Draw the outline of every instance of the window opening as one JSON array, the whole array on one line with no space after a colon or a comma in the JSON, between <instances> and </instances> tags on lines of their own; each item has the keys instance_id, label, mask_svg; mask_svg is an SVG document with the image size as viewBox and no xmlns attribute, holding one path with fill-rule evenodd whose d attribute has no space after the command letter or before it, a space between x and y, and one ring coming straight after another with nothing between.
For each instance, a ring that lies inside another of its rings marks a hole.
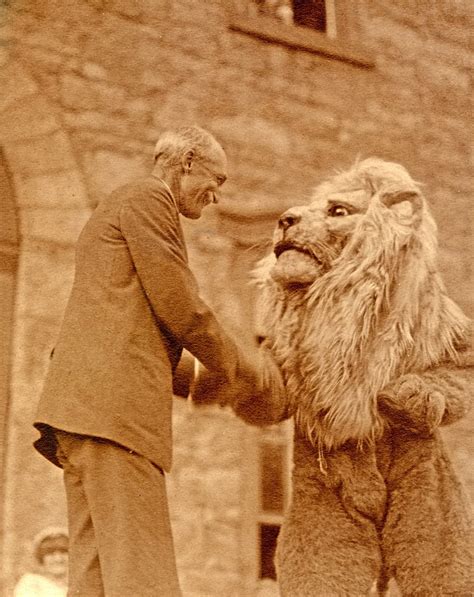
<instances>
[{"instance_id":1,"label":"window opening","mask_svg":"<svg viewBox=\"0 0 474 597\"><path fill-rule=\"evenodd\" d=\"M336 38L336 19L335 0L253 0L258 12L265 15L271 16L287 24L310 28L325 33L329 38Z\"/></svg>"},{"instance_id":2,"label":"window opening","mask_svg":"<svg viewBox=\"0 0 474 597\"><path fill-rule=\"evenodd\" d=\"M276 572L274 562L274 558L277 540L280 529L280 525L264 524L260 524L260 551L261 555L260 562L260 579L268 579L276 580Z\"/></svg>"},{"instance_id":3,"label":"window opening","mask_svg":"<svg viewBox=\"0 0 474 597\"><path fill-rule=\"evenodd\" d=\"M259 473L260 481L258 516L259 560L259 577L261 581L265 579L276 580L276 573L274 563L274 559L277 541L285 510L288 504L290 496L291 452L291 441L292 429L291 422L286 422L280 425L271 426L260 431L258 442Z\"/></svg>"},{"instance_id":4,"label":"window opening","mask_svg":"<svg viewBox=\"0 0 474 597\"><path fill-rule=\"evenodd\" d=\"M296 25L310 27L322 32L326 32L326 8L324 0L293 0L292 4L293 14L293 20Z\"/></svg>"}]
</instances>

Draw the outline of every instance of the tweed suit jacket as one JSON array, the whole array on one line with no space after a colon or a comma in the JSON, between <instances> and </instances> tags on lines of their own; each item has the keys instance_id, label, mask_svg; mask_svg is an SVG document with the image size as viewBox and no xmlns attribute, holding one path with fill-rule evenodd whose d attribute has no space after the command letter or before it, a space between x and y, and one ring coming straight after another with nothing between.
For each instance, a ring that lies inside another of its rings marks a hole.
<instances>
[{"instance_id":1,"label":"tweed suit jacket","mask_svg":"<svg viewBox=\"0 0 474 597\"><path fill-rule=\"evenodd\" d=\"M147 179L121 187L100 203L81 233L77 243L75 279L61 329L42 392L34 425L41 433L41 438L34 443L39 452L57 465L54 429L111 440L144 456L167 472L171 468L172 452L171 414L172 410L172 376L184 347L207 368L222 374L230 383L235 378L239 362L239 351L221 328L211 311L200 298L197 283L188 266L186 250L177 207L169 189L156 177L150 175Z\"/></svg>"}]
</instances>

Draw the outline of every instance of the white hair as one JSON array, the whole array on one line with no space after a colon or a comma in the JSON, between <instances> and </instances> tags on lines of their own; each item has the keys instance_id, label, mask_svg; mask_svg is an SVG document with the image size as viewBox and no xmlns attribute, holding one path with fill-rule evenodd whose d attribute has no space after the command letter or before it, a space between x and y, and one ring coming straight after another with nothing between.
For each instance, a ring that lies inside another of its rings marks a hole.
<instances>
[{"instance_id":1,"label":"white hair","mask_svg":"<svg viewBox=\"0 0 474 597\"><path fill-rule=\"evenodd\" d=\"M155 146L154 153L155 162L159 161L165 166L171 166L179 164L184 154L190 150L194 151L194 159L201 159L209 156L208 154L220 146L216 139L208 132L200 127L194 125L187 127L182 127L176 130L167 130L160 136Z\"/></svg>"}]
</instances>

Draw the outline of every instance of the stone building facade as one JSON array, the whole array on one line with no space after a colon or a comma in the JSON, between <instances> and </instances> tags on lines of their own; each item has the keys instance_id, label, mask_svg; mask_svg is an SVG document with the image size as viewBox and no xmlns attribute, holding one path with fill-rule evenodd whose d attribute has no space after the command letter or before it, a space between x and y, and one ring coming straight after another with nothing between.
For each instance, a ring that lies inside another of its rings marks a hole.
<instances>
[{"instance_id":1,"label":"stone building facade","mask_svg":"<svg viewBox=\"0 0 474 597\"><path fill-rule=\"evenodd\" d=\"M170 126L197 123L215 133L226 149L230 166L222 203L197 222L184 223L191 250L191 261L205 296L222 319L251 334L253 292L247 285L248 270L263 253L277 214L292 204L303 202L323 174L351 164L357 156L375 155L403 163L423 183L440 228L441 264L450 293L472 317L472 279L470 274L472 177L469 125L472 114L472 51L468 49L472 17L469 0L326 0L327 24L323 32L290 23L287 11L274 16L259 1L207 0L2 0L0 7L0 408L5 422L0 433L3 481L1 497L3 582L5 593L29 564L28 543L40 527L66 520L60 473L34 453L30 444L36 437L31 421L74 274L74 244L83 225L101 198L121 184L150 170L153 144L160 132ZM278 504L264 504L267 487L261 471L286 466L288 428L260 431L246 426L226 410L210 408L197 409L176 399L174 427L175 448L174 467L168 483L180 577L185 596L255 596L262 576L268 576L268 550L288 493L285 475L274 469ZM474 486L466 455L473 446L473 418L447 432L457 464L471 490Z\"/></svg>"}]
</instances>

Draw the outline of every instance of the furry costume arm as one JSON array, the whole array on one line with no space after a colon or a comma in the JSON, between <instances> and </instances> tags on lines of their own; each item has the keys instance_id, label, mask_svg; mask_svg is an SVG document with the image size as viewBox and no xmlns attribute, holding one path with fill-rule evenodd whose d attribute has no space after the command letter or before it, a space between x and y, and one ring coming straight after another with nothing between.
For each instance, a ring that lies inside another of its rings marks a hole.
<instances>
[{"instance_id":1,"label":"furry costume arm","mask_svg":"<svg viewBox=\"0 0 474 597\"><path fill-rule=\"evenodd\" d=\"M386 416L395 426L402 426L414 432L429 435L433 433L438 426L453 423L466 415L471 406L471 398L474 376L474 352L469 350L459 353L459 361L455 364L451 362L442 363L437 367L431 368L425 371L403 375L384 389L379 396L379 408L381 413Z\"/></svg>"}]
</instances>

